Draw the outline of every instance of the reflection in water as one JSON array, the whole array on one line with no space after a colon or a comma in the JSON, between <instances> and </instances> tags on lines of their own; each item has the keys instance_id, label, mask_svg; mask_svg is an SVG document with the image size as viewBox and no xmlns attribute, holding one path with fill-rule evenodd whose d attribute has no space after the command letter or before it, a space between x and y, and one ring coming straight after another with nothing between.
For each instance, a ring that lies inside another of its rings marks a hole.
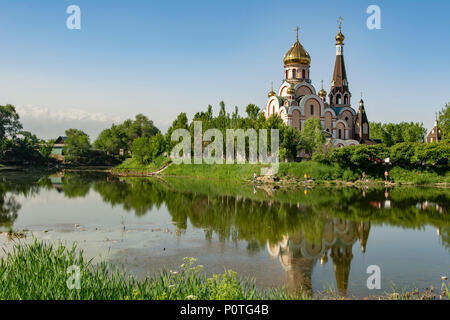
<instances>
[{"instance_id":1,"label":"reflection in water","mask_svg":"<svg viewBox=\"0 0 450 320\"><path fill-rule=\"evenodd\" d=\"M446 189L408 188L379 189L375 188L344 188L340 189L310 188L289 190L258 187L254 185L242 185L200 180L188 180L169 178L165 180L140 178L118 178L90 172L86 173L60 173L46 177L9 175L0 177L0 228L12 227L21 209L17 196L27 197L38 194L42 189L53 189L71 199L84 197L91 192L99 194L104 202L112 206L118 206L139 216L145 215L153 209L165 206L177 228L176 235L183 235L189 223L195 228L204 230L206 241L211 241L215 233L221 243L246 241L248 256L256 256L265 246L271 257L278 259L286 272L286 285L292 292L302 288L312 293L312 271L317 264L332 263L338 293L343 296L347 294L354 244L359 242L362 253L366 252L371 228L375 225L387 225L411 229L420 229L427 225L437 228L441 245L450 251L450 218L448 214L450 191Z\"/></svg>"},{"instance_id":2,"label":"reflection in water","mask_svg":"<svg viewBox=\"0 0 450 320\"><path fill-rule=\"evenodd\" d=\"M312 294L312 280L311 282L312 271L318 260L322 265L328 263L328 255L332 260L334 273L339 294L346 297L350 271L350 267L353 256L352 249L355 242L359 240L362 252L365 253L370 230L370 222L355 222L338 218L326 218L324 223L323 232L323 238L316 242L306 239L304 234L301 230L295 234L284 236L282 241L274 244L269 242L267 244L267 249L271 257L275 258L278 257L281 264L286 272L287 282L287 287L290 292L295 292L300 288Z\"/></svg>"}]
</instances>

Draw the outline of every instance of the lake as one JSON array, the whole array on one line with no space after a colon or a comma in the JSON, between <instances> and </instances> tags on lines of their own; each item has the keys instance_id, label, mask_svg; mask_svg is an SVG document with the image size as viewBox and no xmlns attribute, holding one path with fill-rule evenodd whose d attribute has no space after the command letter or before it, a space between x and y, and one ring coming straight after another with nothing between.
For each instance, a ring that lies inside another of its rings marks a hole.
<instances>
[{"instance_id":1,"label":"lake","mask_svg":"<svg viewBox=\"0 0 450 320\"><path fill-rule=\"evenodd\" d=\"M286 187L274 188L268 185L256 186L247 183L178 178L121 178L93 172L69 172L47 175L8 172L0 174L0 230L26 231L26 241L36 238L68 244L77 243L94 262L105 261L124 266L128 272L142 278L162 269L176 270L185 257L195 257L206 273L221 273L226 269L232 269L241 276L253 278L258 286L266 288L287 287L291 292L302 288L313 294L330 289L341 296L358 297L381 294L394 288L419 289L433 286L439 290L442 284L441 277L450 275L450 219L449 208L450 190L442 188L402 187L387 189L376 187L363 188ZM381 289L367 289L367 267L377 265L381 272ZM4 233L0 238L0 245L9 251L13 244Z\"/></svg>"}]
</instances>

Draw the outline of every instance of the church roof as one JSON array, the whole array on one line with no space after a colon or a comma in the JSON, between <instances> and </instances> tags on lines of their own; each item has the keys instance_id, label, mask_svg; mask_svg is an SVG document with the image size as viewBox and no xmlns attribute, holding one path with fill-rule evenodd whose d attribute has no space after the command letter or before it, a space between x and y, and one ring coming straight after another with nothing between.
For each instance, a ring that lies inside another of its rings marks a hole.
<instances>
[{"instance_id":1,"label":"church roof","mask_svg":"<svg viewBox=\"0 0 450 320\"><path fill-rule=\"evenodd\" d=\"M335 112L336 116L340 114L340 113L344 107L337 107L333 106L331 107Z\"/></svg>"}]
</instances>

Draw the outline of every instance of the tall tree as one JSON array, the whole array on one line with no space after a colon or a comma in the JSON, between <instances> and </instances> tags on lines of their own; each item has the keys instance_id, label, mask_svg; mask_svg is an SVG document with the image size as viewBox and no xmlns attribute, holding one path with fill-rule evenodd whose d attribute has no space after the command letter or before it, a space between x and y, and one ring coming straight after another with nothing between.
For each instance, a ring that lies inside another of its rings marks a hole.
<instances>
[{"instance_id":1,"label":"tall tree","mask_svg":"<svg viewBox=\"0 0 450 320\"><path fill-rule=\"evenodd\" d=\"M443 138L446 139L450 139L450 102L445 105L445 106L439 113L439 118L438 123L439 127L442 131Z\"/></svg>"},{"instance_id":2,"label":"tall tree","mask_svg":"<svg viewBox=\"0 0 450 320\"><path fill-rule=\"evenodd\" d=\"M19 132L22 128L22 125L19 120L19 116L15 109L13 105L8 104L4 106L0 106L0 140L6 139L7 137L14 138Z\"/></svg>"},{"instance_id":3,"label":"tall tree","mask_svg":"<svg viewBox=\"0 0 450 320\"><path fill-rule=\"evenodd\" d=\"M324 134L322 126L319 119L315 118L310 118L304 122L304 127L301 132L301 143L303 148L307 154L312 155L313 151L319 146L324 144L326 140Z\"/></svg>"},{"instance_id":4,"label":"tall tree","mask_svg":"<svg viewBox=\"0 0 450 320\"><path fill-rule=\"evenodd\" d=\"M65 133L67 137L64 148L64 153L67 161L77 163L81 163L88 154L91 147L88 135L82 131L77 129L68 129Z\"/></svg>"}]
</instances>

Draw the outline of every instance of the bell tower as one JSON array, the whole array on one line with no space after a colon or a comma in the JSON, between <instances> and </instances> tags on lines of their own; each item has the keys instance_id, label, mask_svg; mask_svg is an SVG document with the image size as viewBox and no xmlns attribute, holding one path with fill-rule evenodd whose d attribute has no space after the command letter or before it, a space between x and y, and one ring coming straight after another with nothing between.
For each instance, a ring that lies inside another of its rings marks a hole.
<instances>
[{"instance_id":1,"label":"bell tower","mask_svg":"<svg viewBox=\"0 0 450 320\"><path fill-rule=\"evenodd\" d=\"M329 97L330 106L341 107L351 107L351 92L350 94L348 83L345 66L343 52L343 48L344 44L343 42L345 38L341 31L342 22L342 18L340 16L339 21L339 32L336 36L336 57L334 70Z\"/></svg>"}]
</instances>

